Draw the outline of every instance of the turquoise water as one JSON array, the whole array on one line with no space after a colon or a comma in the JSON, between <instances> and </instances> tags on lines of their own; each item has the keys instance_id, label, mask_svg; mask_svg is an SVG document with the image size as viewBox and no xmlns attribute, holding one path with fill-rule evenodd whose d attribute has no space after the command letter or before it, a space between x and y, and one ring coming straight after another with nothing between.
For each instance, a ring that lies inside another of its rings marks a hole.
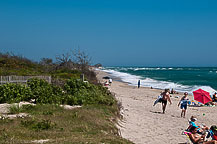
<instances>
[{"instance_id":1,"label":"turquoise water","mask_svg":"<svg viewBox=\"0 0 217 144\"><path fill-rule=\"evenodd\" d=\"M106 67L105 66L104 71L108 72L112 75L120 78L124 81L127 82L132 85L137 85L138 80L140 79L142 83L141 85L145 87L150 87L162 89L167 88L173 88L178 91L186 91L191 92L196 89L201 88L208 91L212 93L217 90L217 67Z\"/></svg>"}]
</instances>

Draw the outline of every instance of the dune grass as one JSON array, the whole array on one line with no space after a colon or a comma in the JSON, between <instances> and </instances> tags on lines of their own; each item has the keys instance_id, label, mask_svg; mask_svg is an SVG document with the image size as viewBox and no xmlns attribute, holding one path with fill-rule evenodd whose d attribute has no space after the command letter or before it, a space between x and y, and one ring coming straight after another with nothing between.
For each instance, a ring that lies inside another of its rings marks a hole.
<instances>
[{"instance_id":1,"label":"dune grass","mask_svg":"<svg viewBox=\"0 0 217 144\"><path fill-rule=\"evenodd\" d=\"M32 116L25 118L19 118L11 120L7 119L0 119L0 143L30 143L35 140L43 140L50 139L46 143L58 144L62 143L66 144L77 143L115 143L113 144L122 143L132 143L122 138L118 135L118 130L115 126L115 123L117 115L117 106L94 105L84 106L83 107L70 110L66 110L56 105L39 105L33 106L27 105L19 109L20 112L26 112Z\"/></svg>"}]
</instances>

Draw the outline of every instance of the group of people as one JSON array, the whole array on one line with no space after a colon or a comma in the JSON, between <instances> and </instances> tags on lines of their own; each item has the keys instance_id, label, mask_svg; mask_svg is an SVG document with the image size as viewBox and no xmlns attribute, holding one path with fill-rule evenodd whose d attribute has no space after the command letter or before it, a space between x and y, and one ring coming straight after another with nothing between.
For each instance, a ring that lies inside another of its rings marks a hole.
<instances>
[{"instance_id":1,"label":"group of people","mask_svg":"<svg viewBox=\"0 0 217 144\"><path fill-rule=\"evenodd\" d=\"M185 91L184 96L182 96L178 104L178 108L180 105L181 111L181 117L185 118L186 112L188 105L188 104L192 103L191 102L188 97L188 93L186 92ZM162 108L164 114L165 112L167 104L167 101L171 102L169 103L172 104L170 97L170 91L169 89L165 89L164 92L162 92L158 100L156 100L157 102L161 102L162 104ZM217 93L215 92L212 97L212 101L205 104L207 105L209 104L216 105L215 102L217 102L217 97L216 95ZM155 102L154 106L157 103Z\"/></svg>"},{"instance_id":2,"label":"group of people","mask_svg":"<svg viewBox=\"0 0 217 144\"><path fill-rule=\"evenodd\" d=\"M217 127L216 125L212 125L209 129L208 127L204 125L200 126L196 124L197 118L194 116L192 116L189 121L189 126L186 131L185 133L189 138L193 144L217 144ZM211 137L212 140L207 141L206 139Z\"/></svg>"},{"instance_id":3,"label":"group of people","mask_svg":"<svg viewBox=\"0 0 217 144\"><path fill-rule=\"evenodd\" d=\"M189 121L189 126L186 131L188 132L186 133L193 144L217 144L217 126L214 125L209 128L206 126L205 125L199 126L196 124L197 118L194 116L192 116ZM170 98L170 91L169 89L165 89L161 94L157 101L162 103L162 107L163 113L165 113L167 102L168 100L172 105L172 102ZM178 108L180 105L181 111L181 117L185 118L185 116L188 104L190 101L188 97L188 93L186 91L178 103ZM214 93L213 98L212 96L213 101L217 101L216 93ZM208 138L210 137L213 139L208 141L206 139ZM154 106L156 103L155 101Z\"/></svg>"},{"instance_id":4,"label":"group of people","mask_svg":"<svg viewBox=\"0 0 217 144\"><path fill-rule=\"evenodd\" d=\"M111 86L112 82L112 79L110 77L108 81L107 79L104 83L105 86Z\"/></svg>"}]
</instances>

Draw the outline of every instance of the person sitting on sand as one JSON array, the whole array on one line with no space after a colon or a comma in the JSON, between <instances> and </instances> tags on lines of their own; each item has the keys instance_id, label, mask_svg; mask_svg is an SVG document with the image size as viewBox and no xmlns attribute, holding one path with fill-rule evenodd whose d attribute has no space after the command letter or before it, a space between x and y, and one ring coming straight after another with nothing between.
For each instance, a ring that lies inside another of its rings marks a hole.
<instances>
[{"instance_id":1,"label":"person sitting on sand","mask_svg":"<svg viewBox=\"0 0 217 144\"><path fill-rule=\"evenodd\" d=\"M171 92L169 93L172 94L178 94L178 92L177 92L172 88Z\"/></svg>"},{"instance_id":2,"label":"person sitting on sand","mask_svg":"<svg viewBox=\"0 0 217 144\"><path fill-rule=\"evenodd\" d=\"M190 128L190 133L188 135L193 144L217 144L217 141L213 140L209 141L205 141L205 134L200 135L197 133L198 129L197 127L193 126Z\"/></svg>"},{"instance_id":3,"label":"person sitting on sand","mask_svg":"<svg viewBox=\"0 0 217 144\"><path fill-rule=\"evenodd\" d=\"M213 140L217 140L217 126L216 125L212 125L208 131L208 134L206 138L209 138L211 135L212 139Z\"/></svg>"},{"instance_id":4,"label":"person sitting on sand","mask_svg":"<svg viewBox=\"0 0 217 144\"><path fill-rule=\"evenodd\" d=\"M217 95L216 91L213 95L213 96L212 100L213 98L213 102L217 102L217 98L216 93Z\"/></svg>"},{"instance_id":5,"label":"person sitting on sand","mask_svg":"<svg viewBox=\"0 0 217 144\"><path fill-rule=\"evenodd\" d=\"M165 91L161 93L162 98L158 101L161 102L162 102L162 106L163 114L165 113L167 103L167 99L170 103L171 105L172 103L170 97L169 91L171 91L169 89L165 89Z\"/></svg>"},{"instance_id":6,"label":"person sitting on sand","mask_svg":"<svg viewBox=\"0 0 217 144\"><path fill-rule=\"evenodd\" d=\"M217 104L212 101L211 101L204 104L207 106L215 106Z\"/></svg>"},{"instance_id":7,"label":"person sitting on sand","mask_svg":"<svg viewBox=\"0 0 217 144\"><path fill-rule=\"evenodd\" d=\"M182 109L181 113L181 117L185 118L185 116L187 108L188 101L189 99L188 98L188 94L189 93L185 92L183 97L181 99L178 104L178 108L181 103L181 107L180 108Z\"/></svg>"},{"instance_id":8,"label":"person sitting on sand","mask_svg":"<svg viewBox=\"0 0 217 144\"><path fill-rule=\"evenodd\" d=\"M195 116L191 116L189 123L189 128L187 129L189 129L194 126L194 127L198 128L198 133L201 134L203 132L208 130L209 128L207 126L203 125L203 127L201 127L196 124L197 118Z\"/></svg>"},{"instance_id":9,"label":"person sitting on sand","mask_svg":"<svg viewBox=\"0 0 217 144\"><path fill-rule=\"evenodd\" d=\"M107 86L109 85L109 82L107 81L105 81L104 85Z\"/></svg>"}]
</instances>

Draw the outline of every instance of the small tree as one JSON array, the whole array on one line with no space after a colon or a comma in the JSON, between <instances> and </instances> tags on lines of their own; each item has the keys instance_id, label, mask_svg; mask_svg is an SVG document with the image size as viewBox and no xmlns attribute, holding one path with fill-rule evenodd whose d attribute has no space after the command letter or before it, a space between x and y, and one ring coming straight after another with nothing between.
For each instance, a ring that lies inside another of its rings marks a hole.
<instances>
[{"instance_id":1,"label":"small tree","mask_svg":"<svg viewBox=\"0 0 217 144\"><path fill-rule=\"evenodd\" d=\"M91 64L91 59L85 52L81 51L79 50L81 49L79 49L72 51L73 56L74 60L74 61L77 65L78 69L82 70L83 71L89 68L90 62Z\"/></svg>"},{"instance_id":2,"label":"small tree","mask_svg":"<svg viewBox=\"0 0 217 144\"><path fill-rule=\"evenodd\" d=\"M39 64L47 66L48 65L52 65L53 64L53 60L49 58L42 58L39 63Z\"/></svg>"},{"instance_id":3,"label":"small tree","mask_svg":"<svg viewBox=\"0 0 217 144\"><path fill-rule=\"evenodd\" d=\"M74 63L72 62L71 57L72 57L70 53L65 53L67 54L63 54L59 55L56 57L57 63L59 66L60 67L71 69L74 67Z\"/></svg>"}]
</instances>

